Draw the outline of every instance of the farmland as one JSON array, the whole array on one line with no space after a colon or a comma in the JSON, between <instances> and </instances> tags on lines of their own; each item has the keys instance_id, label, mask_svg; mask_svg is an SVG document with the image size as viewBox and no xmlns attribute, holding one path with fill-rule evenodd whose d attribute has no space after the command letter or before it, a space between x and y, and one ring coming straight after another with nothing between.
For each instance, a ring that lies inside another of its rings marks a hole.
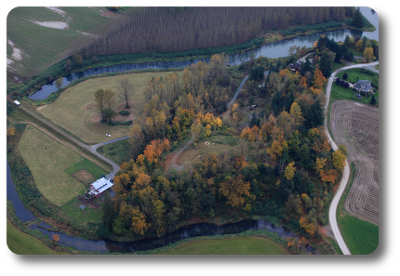
<instances>
[{"instance_id":1,"label":"farmland","mask_svg":"<svg viewBox=\"0 0 400 276\"><path fill-rule=\"evenodd\" d=\"M166 255L289 255L289 252L284 248L278 244L268 239L259 237L251 237L249 238L235 238L216 240L202 241L198 241L182 245L176 249L170 251L164 254Z\"/></svg>"},{"instance_id":2,"label":"farmland","mask_svg":"<svg viewBox=\"0 0 400 276\"><path fill-rule=\"evenodd\" d=\"M39 112L52 121L81 139L86 142L93 144L103 142L128 135L130 130L131 126L123 125L112 126L107 124L100 123L100 113L95 106L94 93L100 88L113 91L116 95L116 112L124 110L125 103L123 98L119 97L117 89L121 80L127 78L133 83L134 89L130 104L131 108L129 109L130 115L126 116L118 115L113 121L124 121L135 120L141 113L146 102L145 88L148 79L150 79L154 76L165 76L171 74L168 72L159 72L155 73L151 72L149 73L139 73L125 74L117 76L91 79L85 81L64 91L55 102L51 104L38 109ZM107 132L111 137L104 136Z\"/></svg>"},{"instance_id":3,"label":"farmland","mask_svg":"<svg viewBox=\"0 0 400 276\"><path fill-rule=\"evenodd\" d=\"M379 109L374 107L350 101L340 100L332 103L331 108L330 120L329 124L336 142L336 143L345 145L348 151L348 156L349 162L353 162L356 167L356 173L352 187L345 202L345 208L347 212L356 217L377 225L379 224Z\"/></svg>"},{"instance_id":4,"label":"farmland","mask_svg":"<svg viewBox=\"0 0 400 276\"><path fill-rule=\"evenodd\" d=\"M112 17L102 16L107 10L103 7L64 7L60 8L32 7L17 7L10 11L7 18L7 36L8 40L7 49L7 55L11 71L17 74L17 76L28 77L39 73L51 65L61 60L69 55L69 51L74 47L74 43L89 35L102 25L112 21Z\"/></svg>"},{"instance_id":5,"label":"farmland","mask_svg":"<svg viewBox=\"0 0 400 276\"><path fill-rule=\"evenodd\" d=\"M48 199L56 205L61 206L68 202L79 194L83 193L85 189L85 185L70 175L76 172L80 166L76 164L85 160L79 155L51 138L42 132L32 126L28 126L21 140L18 148L22 156L32 172L36 185L42 194ZM103 170L89 162L92 165L81 167L89 172L95 171L98 173Z\"/></svg>"},{"instance_id":6,"label":"farmland","mask_svg":"<svg viewBox=\"0 0 400 276\"><path fill-rule=\"evenodd\" d=\"M58 252L49 248L46 244L39 240L25 233L18 229L7 219L7 243L9 250L16 254L21 255L69 255L66 253Z\"/></svg>"}]
</instances>

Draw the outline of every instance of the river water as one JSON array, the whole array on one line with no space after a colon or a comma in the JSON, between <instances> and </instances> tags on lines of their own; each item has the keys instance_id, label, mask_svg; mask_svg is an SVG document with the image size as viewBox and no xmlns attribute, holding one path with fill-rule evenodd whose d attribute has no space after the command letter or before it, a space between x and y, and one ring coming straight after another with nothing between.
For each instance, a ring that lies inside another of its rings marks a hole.
<instances>
[{"instance_id":1,"label":"river water","mask_svg":"<svg viewBox=\"0 0 400 276\"><path fill-rule=\"evenodd\" d=\"M28 227L38 230L50 239L53 234L58 234L60 238L58 243L65 246L72 246L79 250L88 251L94 251L103 253L108 252L113 252L130 253L154 249L188 238L200 236L211 236L227 234L236 234L248 230L267 230L276 234L281 237L298 237L283 226L278 227L271 223L265 220L245 220L240 222L227 224L220 226L205 223L201 223L181 228L171 233L165 235L159 238L149 238L133 242L118 242L106 239L102 240L86 240L81 238L70 236L66 234L48 230L53 228L44 222L37 224L33 223ZM36 219L36 218L30 211L26 209L19 197L12 180L11 171L7 162L7 199L12 202L15 209L16 216L23 222L27 222ZM316 251L313 248L307 247L308 252Z\"/></svg>"},{"instance_id":2,"label":"river water","mask_svg":"<svg viewBox=\"0 0 400 276\"><path fill-rule=\"evenodd\" d=\"M349 29L334 31L317 33L309 36L303 36L264 45L251 51L246 52L242 54L229 55L229 63L232 65L237 65L250 60L250 55L253 51L255 59L261 56L272 58L277 58L287 56L290 47L294 45L301 47L305 46L309 47L313 46L314 42L318 40L321 35L325 35L330 39L332 38L336 41L343 41L347 35L352 36L361 35L379 41L379 31L378 16L376 13L372 13L370 8L366 7L361 7L361 10L364 16L376 27L376 31L372 32L362 32L347 30ZM191 61L173 62L154 62L130 64L122 64L105 67L91 68L81 72L71 74L63 78L63 87L80 78L107 73L116 72L124 72L133 70L150 69L184 68L192 63L196 63L200 60L189 60ZM54 81L42 86L42 89L28 97L34 100L44 100L52 93L58 90ZM209 63L209 58L201 59L201 61Z\"/></svg>"}]
</instances>

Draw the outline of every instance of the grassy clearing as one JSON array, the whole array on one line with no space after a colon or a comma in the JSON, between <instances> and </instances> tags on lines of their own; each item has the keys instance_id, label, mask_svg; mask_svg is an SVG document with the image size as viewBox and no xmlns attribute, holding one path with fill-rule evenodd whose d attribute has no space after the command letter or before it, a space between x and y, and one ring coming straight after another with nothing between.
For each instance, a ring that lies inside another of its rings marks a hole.
<instances>
[{"instance_id":1,"label":"grassy clearing","mask_svg":"<svg viewBox=\"0 0 400 276\"><path fill-rule=\"evenodd\" d=\"M345 211L344 206L345 201L353 183L354 178L356 174L356 168L354 163L351 163L351 172L349 181L347 186L340 200L337 211L337 218L339 227L342 235L352 255L366 255L370 254L375 251L378 246L379 242L379 226L370 223L359 219L350 215Z\"/></svg>"},{"instance_id":2,"label":"grassy clearing","mask_svg":"<svg viewBox=\"0 0 400 276\"><path fill-rule=\"evenodd\" d=\"M102 7L62 7L57 9L64 11L64 15L51 10L45 7L17 7L9 12L7 19L7 37L22 53L22 60L13 59L12 68L19 74L25 76L31 76L42 71L52 64L67 56L68 50L72 47L75 41L83 39L101 25L111 22L112 18L101 16L102 12L107 10ZM64 29L58 29L37 25L34 21L41 22L45 22L52 21L68 23L68 28ZM12 54L7 54L10 59ZM12 50L7 50L8 53Z\"/></svg>"},{"instance_id":3,"label":"grassy clearing","mask_svg":"<svg viewBox=\"0 0 400 276\"><path fill-rule=\"evenodd\" d=\"M198 241L182 245L178 248L165 253L165 255L289 255L290 253L284 248L278 244L268 239L259 237L252 237L248 238L233 238L218 240Z\"/></svg>"},{"instance_id":4,"label":"grassy clearing","mask_svg":"<svg viewBox=\"0 0 400 276\"><path fill-rule=\"evenodd\" d=\"M134 91L130 105L131 107L128 111L132 114L128 117L120 115L122 121L134 120L140 115L146 102L145 88L148 79L150 79L154 76L165 76L170 74L170 72L151 72L147 73L139 73L125 74L112 77L104 77L87 80L64 91L55 102L37 111L52 121L81 139L88 143L98 143L103 142L128 135L131 126L120 125L116 126L112 126L100 123L100 115L95 105L94 94L99 88L111 90L116 94L117 104L116 111L123 110L125 105L124 99L118 95L118 88L120 80L127 78L134 84ZM111 137L104 136L107 132Z\"/></svg>"},{"instance_id":5,"label":"grassy clearing","mask_svg":"<svg viewBox=\"0 0 400 276\"><path fill-rule=\"evenodd\" d=\"M180 169L185 170L189 168L202 159L212 153L216 155L223 153L227 153L229 157L237 156L241 154L241 148L239 144L239 138L230 136L216 135L207 138L200 142L195 145L194 144L181 153L177 160L176 165L180 167ZM249 144L245 145L243 152L246 158L250 159L251 156L254 156L254 151L250 148ZM173 155L177 152L175 151L171 153ZM179 149L176 150L179 151Z\"/></svg>"},{"instance_id":6,"label":"grassy clearing","mask_svg":"<svg viewBox=\"0 0 400 276\"><path fill-rule=\"evenodd\" d=\"M68 253L58 252L49 248L46 244L39 240L23 232L17 228L7 219L7 243L9 250L15 254L22 255L69 255Z\"/></svg>"},{"instance_id":7,"label":"grassy clearing","mask_svg":"<svg viewBox=\"0 0 400 276\"><path fill-rule=\"evenodd\" d=\"M123 162L128 162L131 158L131 145L128 140L124 140L109 144L108 144L98 148L97 151L102 154L105 153L105 157L106 157L111 160L118 165L122 165Z\"/></svg>"},{"instance_id":8,"label":"grassy clearing","mask_svg":"<svg viewBox=\"0 0 400 276\"><path fill-rule=\"evenodd\" d=\"M35 128L28 126L20 141L18 148L21 154L32 173L37 187L44 196L56 205L61 206L68 202L74 197L84 192L85 186L64 171L80 161L82 157Z\"/></svg>"},{"instance_id":9,"label":"grassy clearing","mask_svg":"<svg viewBox=\"0 0 400 276\"><path fill-rule=\"evenodd\" d=\"M102 215L103 213L100 207L101 206L100 201L102 199L95 199L95 203L98 204L99 208L94 208L93 206L85 205L85 209L81 210L78 206L82 204L76 197L72 199L72 200L61 207L62 211L68 216L78 221L85 222L101 222L102 220Z\"/></svg>"}]
</instances>

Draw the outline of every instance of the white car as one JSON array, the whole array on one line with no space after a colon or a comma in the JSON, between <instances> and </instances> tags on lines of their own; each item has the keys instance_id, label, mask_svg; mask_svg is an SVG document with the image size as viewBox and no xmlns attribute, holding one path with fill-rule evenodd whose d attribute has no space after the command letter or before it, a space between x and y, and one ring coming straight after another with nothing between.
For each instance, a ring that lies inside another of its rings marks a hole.
<instances>
[{"instance_id":1,"label":"white car","mask_svg":"<svg viewBox=\"0 0 400 276\"><path fill-rule=\"evenodd\" d=\"M20 102L16 100L14 102L18 107L20 104Z\"/></svg>"}]
</instances>

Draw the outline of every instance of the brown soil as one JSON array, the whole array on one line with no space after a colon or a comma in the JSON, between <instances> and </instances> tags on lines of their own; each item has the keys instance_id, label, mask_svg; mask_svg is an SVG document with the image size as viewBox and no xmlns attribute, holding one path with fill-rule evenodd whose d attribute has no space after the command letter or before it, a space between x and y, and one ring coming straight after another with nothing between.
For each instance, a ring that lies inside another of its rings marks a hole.
<instances>
[{"instance_id":1,"label":"brown soil","mask_svg":"<svg viewBox=\"0 0 400 276\"><path fill-rule=\"evenodd\" d=\"M93 182L95 181L95 177L86 170L84 169L82 169L72 174L71 176L78 180L80 182L84 184L88 185Z\"/></svg>"},{"instance_id":2,"label":"brown soil","mask_svg":"<svg viewBox=\"0 0 400 276\"><path fill-rule=\"evenodd\" d=\"M85 205L95 209L101 209L100 203L99 205L96 201L95 203L95 198L87 199L86 198L82 196L78 196L78 199L80 203L80 205ZM78 206L77 206L78 208L80 207Z\"/></svg>"}]
</instances>

